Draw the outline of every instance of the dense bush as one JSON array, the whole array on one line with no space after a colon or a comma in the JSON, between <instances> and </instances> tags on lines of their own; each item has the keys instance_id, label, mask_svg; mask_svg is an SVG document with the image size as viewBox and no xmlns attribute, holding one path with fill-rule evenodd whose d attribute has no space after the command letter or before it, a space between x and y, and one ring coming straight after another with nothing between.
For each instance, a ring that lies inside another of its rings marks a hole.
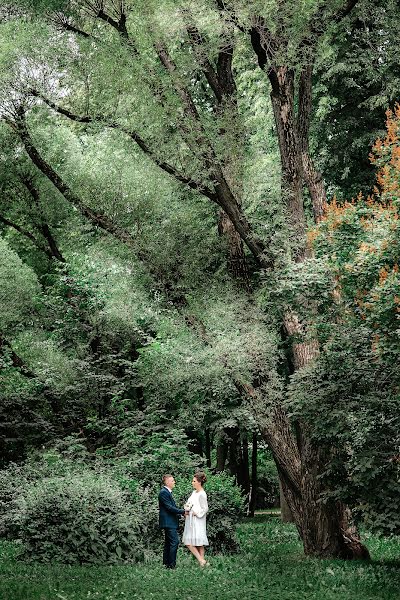
<instances>
[{"instance_id":1,"label":"dense bush","mask_svg":"<svg viewBox=\"0 0 400 600\"><path fill-rule=\"evenodd\" d=\"M111 563L140 560L143 556L143 548L140 538L139 519L128 497L113 480L100 473L87 471L71 476L45 479L28 486L18 502L20 509L20 535L24 546L23 558L47 562L56 561L67 563Z\"/></svg>"},{"instance_id":2,"label":"dense bush","mask_svg":"<svg viewBox=\"0 0 400 600\"><path fill-rule=\"evenodd\" d=\"M86 448L76 436L69 436L64 439L56 441L52 447L43 451L33 451L24 462L16 463L9 463L7 467L0 470L0 537L15 538L19 536L19 530L21 511L17 500L25 494L30 485L47 478L74 476L82 469L86 472L86 465L90 460Z\"/></svg>"},{"instance_id":3,"label":"dense bush","mask_svg":"<svg viewBox=\"0 0 400 600\"><path fill-rule=\"evenodd\" d=\"M0 537L11 539L18 538L19 534L20 510L17 501L20 494L26 488L30 481L28 473L18 465L11 463L7 469L0 470Z\"/></svg>"}]
</instances>

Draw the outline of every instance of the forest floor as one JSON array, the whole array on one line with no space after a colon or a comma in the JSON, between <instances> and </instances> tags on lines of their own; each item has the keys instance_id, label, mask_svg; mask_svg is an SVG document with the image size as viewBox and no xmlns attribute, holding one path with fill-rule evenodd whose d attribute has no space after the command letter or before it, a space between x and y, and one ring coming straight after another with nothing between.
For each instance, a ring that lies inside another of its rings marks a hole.
<instances>
[{"instance_id":1,"label":"forest floor","mask_svg":"<svg viewBox=\"0 0 400 600\"><path fill-rule=\"evenodd\" d=\"M182 547L179 551L177 570L164 570L159 559L136 566L77 566L29 564L15 560L15 545L8 542L0 543L0 600L123 600L136 599L151 600L258 600L400 600L400 538L385 539L366 534L364 538L373 557L370 562L305 559L294 527L280 522L275 516L259 515L239 525L240 554L232 556L209 556L211 567L201 570Z\"/></svg>"}]
</instances>

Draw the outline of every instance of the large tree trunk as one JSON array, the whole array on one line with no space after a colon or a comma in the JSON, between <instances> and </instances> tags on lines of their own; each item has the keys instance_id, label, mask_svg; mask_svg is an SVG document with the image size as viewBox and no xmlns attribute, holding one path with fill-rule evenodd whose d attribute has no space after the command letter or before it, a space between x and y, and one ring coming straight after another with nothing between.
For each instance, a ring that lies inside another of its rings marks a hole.
<instances>
[{"instance_id":1,"label":"large tree trunk","mask_svg":"<svg viewBox=\"0 0 400 600\"><path fill-rule=\"evenodd\" d=\"M312 83L313 63L307 65L303 68L300 76L298 98L297 130L299 141L299 147L304 180L309 191L312 203L314 220L317 224L320 221L324 213L324 208L327 200L325 186L322 175L315 167L310 153L309 144L309 135L310 121L312 109Z\"/></svg>"},{"instance_id":2,"label":"large tree trunk","mask_svg":"<svg viewBox=\"0 0 400 600\"><path fill-rule=\"evenodd\" d=\"M239 431L237 427L230 427L225 430L228 437L228 452L227 467L231 475L237 479L239 458L238 455L239 435Z\"/></svg>"},{"instance_id":3,"label":"large tree trunk","mask_svg":"<svg viewBox=\"0 0 400 600\"><path fill-rule=\"evenodd\" d=\"M280 152L282 172L282 197L286 204L288 216L290 236L290 246L293 259L297 262L304 260L306 253L306 222L303 203L303 184L301 158L299 152L294 114L294 71L286 67L280 67L275 70L274 75L271 79L273 83L271 98Z\"/></svg>"},{"instance_id":4,"label":"large tree trunk","mask_svg":"<svg viewBox=\"0 0 400 600\"><path fill-rule=\"evenodd\" d=\"M234 227L232 222L224 211L221 211L219 216L218 229L220 235L226 237L227 247L227 263L228 269L235 281L237 281L241 287L247 290L250 290L250 282L248 268L243 246L243 242L240 236Z\"/></svg>"},{"instance_id":5,"label":"large tree trunk","mask_svg":"<svg viewBox=\"0 0 400 600\"><path fill-rule=\"evenodd\" d=\"M236 479L237 484L240 486L245 494L249 494L250 488L249 463L247 439L242 438L239 427L230 427L225 429L225 432L229 439L228 446L228 464L227 464L229 471Z\"/></svg>"},{"instance_id":6,"label":"large tree trunk","mask_svg":"<svg viewBox=\"0 0 400 600\"><path fill-rule=\"evenodd\" d=\"M60 262L65 263L65 260L58 246L49 226L44 218L42 206L41 204L39 190L35 186L33 181L31 178L22 176L21 180L27 189L38 211L39 225L38 227L41 233L48 243L49 255Z\"/></svg>"},{"instance_id":7,"label":"large tree trunk","mask_svg":"<svg viewBox=\"0 0 400 600\"><path fill-rule=\"evenodd\" d=\"M238 475L240 471L240 479L239 483L247 496L249 497L250 491L250 482L249 461L248 442L247 435L245 432L242 437L241 454L241 459L238 471Z\"/></svg>"},{"instance_id":8,"label":"large tree trunk","mask_svg":"<svg viewBox=\"0 0 400 600\"><path fill-rule=\"evenodd\" d=\"M303 542L305 554L320 557L359 558L368 556L368 552L360 543L356 530L348 526L348 512L342 504L333 501L321 502L321 496L325 491L320 476L326 470L329 460L328 452L312 441L312 427L306 423L299 423L296 438L286 423L286 432L281 422L275 429L275 439L269 441L279 472L282 491ZM316 222L321 216L325 199L322 180L318 178L309 156L308 144L311 103L311 67L303 71L300 82L299 109L296 121L294 107L294 73L289 67L278 67L269 71L272 88L271 96L282 163L282 193L287 207L290 232L290 247L293 261L302 262L311 254L306 243L306 223L303 200L303 182L307 182L313 202L314 216ZM310 338L295 312L287 311L284 317L284 325L288 334L293 340L292 348L294 369L298 370L308 365L319 356L318 340ZM289 473L285 462L293 463ZM311 321L314 308L309 306ZM287 452L286 461L282 461L282 454ZM272 437L268 430L266 438ZM292 451L296 445L298 453Z\"/></svg>"},{"instance_id":9,"label":"large tree trunk","mask_svg":"<svg viewBox=\"0 0 400 600\"><path fill-rule=\"evenodd\" d=\"M216 462L217 460L216 468L217 472L224 472L228 453L228 447L226 439L222 436L218 441L216 451Z\"/></svg>"}]
</instances>

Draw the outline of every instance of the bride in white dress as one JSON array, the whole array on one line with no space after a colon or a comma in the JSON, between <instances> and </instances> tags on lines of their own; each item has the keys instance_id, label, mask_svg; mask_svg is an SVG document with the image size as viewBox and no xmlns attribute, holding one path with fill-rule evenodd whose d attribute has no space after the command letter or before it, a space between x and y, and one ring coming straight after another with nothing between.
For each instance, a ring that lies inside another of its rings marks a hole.
<instances>
[{"instance_id":1,"label":"bride in white dress","mask_svg":"<svg viewBox=\"0 0 400 600\"><path fill-rule=\"evenodd\" d=\"M203 488L203 486L206 481L206 475L200 471L193 476L192 485L194 490L184 506L185 510L185 526L182 541L196 558L202 567L210 565L204 558L205 551L204 547L209 545L206 530L206 515L208 511L207 495Z\"/></svg>"}]
</instances>

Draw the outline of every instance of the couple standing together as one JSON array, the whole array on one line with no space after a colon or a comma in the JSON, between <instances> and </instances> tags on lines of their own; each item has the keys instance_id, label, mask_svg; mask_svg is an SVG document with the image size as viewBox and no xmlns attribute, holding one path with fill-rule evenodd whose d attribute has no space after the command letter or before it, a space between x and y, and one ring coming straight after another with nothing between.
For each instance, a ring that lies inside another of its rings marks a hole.
<instances>
[{"instance_id":1,"label":"couple standing together","mask_svg":"<svg viewBox=\"0 0 400 600\"><path fill-rule=\"evenodd\" d=\"M185 526L182 541L199 562L200 566L204 567L210 564L204 559L205 547L209 545L206 532L206 515L208 511L207 496L203 488L206 478L205 473L199 472L194 475L192 482L193 491L182 509L178 508L172 495L172 491L175 485L175 478L169 474L163 475L163 486L159 494L159 527L165 531L165 540L163 558L163 563L166 568L174 569L176 565L176 558L179 541L178 531L180 517L185 517Z\"/></svg>"}]
</instances>

